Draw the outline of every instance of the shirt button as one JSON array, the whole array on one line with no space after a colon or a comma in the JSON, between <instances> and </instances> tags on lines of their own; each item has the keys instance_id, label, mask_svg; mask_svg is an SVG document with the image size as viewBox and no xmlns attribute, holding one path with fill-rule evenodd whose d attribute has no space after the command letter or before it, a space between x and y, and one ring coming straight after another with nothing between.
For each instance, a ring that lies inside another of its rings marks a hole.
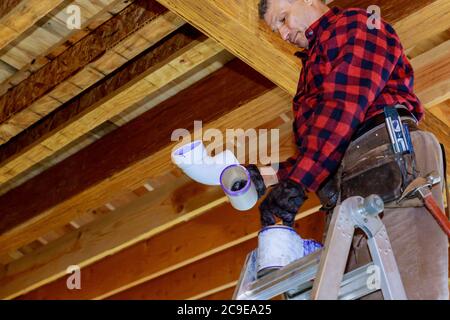
<instances>
[{"instance_id":1,"label":"shirt button","mask_svg":"<svg viewBox=\"0 0 450 320\"><path fill-rule=\"evenodd\" d=\"M311 36L313 35L313 31L309 31L308 35Z\"/></svg>"}]
</instances>

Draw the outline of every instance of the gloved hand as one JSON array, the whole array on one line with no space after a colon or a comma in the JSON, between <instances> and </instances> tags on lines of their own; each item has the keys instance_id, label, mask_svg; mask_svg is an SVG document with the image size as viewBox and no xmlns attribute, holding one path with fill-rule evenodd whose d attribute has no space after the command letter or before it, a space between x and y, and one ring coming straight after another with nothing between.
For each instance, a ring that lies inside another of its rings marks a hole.
<instances>
[{"instance_id":1,"label":"gloved hand","mask_svg":"<svg viewBox=\"0 0 450 320\"><path fill-rule=\"evenodd\" d=\"M258 199L262 197L265 194L266 190L266 186L264 182L264 180L257 166L253 164L251 164L245 167L249 171L250 177L255 187L258 194Z\"/></svg>"},{"instance_id":2,"label":"gloved hand","mask_svg":"<svg viewBox=\"0 0 450 320\"><path fill-rule=\"evenodd\" d=\"M321 210L328 211L332 211L337 204L339 199L339 189L337 184L337 180L334 176L330 176L326 181L319 189L316 193L318 196L322 206Z\"/></svg>"},{"instance_id":3,"label":"gloved hand","mask_svg":"<svg viewBox=\"0 0 450 320\"><path fill-rule=\"evenodd\" d=\"M300 185L291 180L287 179L274 186L270 192L260 205L259 207L261 216L261 222L263 227L276 224L275 216L282 219L284 225L292 227L294 224L295 217L299 209L307 198L304 188Z\"/></svg>"}]
</instances>

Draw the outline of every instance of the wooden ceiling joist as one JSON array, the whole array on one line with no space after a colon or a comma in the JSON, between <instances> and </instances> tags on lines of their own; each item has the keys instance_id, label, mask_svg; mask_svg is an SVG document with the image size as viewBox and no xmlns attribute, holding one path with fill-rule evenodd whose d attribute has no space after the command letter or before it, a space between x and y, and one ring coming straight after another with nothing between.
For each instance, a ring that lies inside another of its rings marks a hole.
<instances>
[{"instance_id":1,"label":"wooden ceiling joist","mask_svg":"<svg viewBox=\"0 0 450 320\"><path fill-rule=\"evenodd\" d=\"M185 128L189 130L193 127L193 121L200 119L207 123L223 116L233 109L273 88L273 84L245 65L235 59L225 67L168 100L65 160L0 197L0 208L8 208L0 222L0 252L6 253L30 242L54 228L69 222L77 215L99 207L108 202L110 197L125 187L132 190L144 184L149 177L159 175L161 166L170 168L170 147L172 131L178 128ZM159 149L164 149L164 153L157 154ZM48 186L52 186L52 191L48 193ZM30 200L24 202L24 197ZM36 197L34 201L30 196Z\"/></svg>"},{"instance_id":2,"label":"wooden ceiling joist","mask_svg":"<svg viewBox=\"0 0 450 320\"><path fill-rule=\"evenodd\" d=\"M254 238L249 240L201 260L144 283L112 296L108 299L119 300L189 300L200 299L224 288L234 286L237 282L246 257L248 253L257 247L257 239ZM298 221L295 227L296 231L305 239L314 239L317 241L322 241L324 225L324 213L309 215Z\"/></svg>"},{"instance_id":3,"label":"wooden ceiling joist","mask_svg":"<svg viewBox=\"0 0 450 320\"><path fill-rule=\"evenodd\" d=\"M157 0L162 4L211 37L219 41L223 46L292 95L296 93L300 64L292 54L292 47L279 42L280 38L277 33L272 33L266 25L258 20L257 7L259 0L251 0L243 2L238 0L231 0L224 3L220 1L198 0ZM374 4L380 6L383 18L393 24L400 38L411 47L424 39L415 33L418 24L423 25L433 25L439 31L450 29L450 2L446 0L436 0L416 1L402 0L398 1L380 0L375 2L371 0L362 0L352 1L336 0L331 3L332 6L366 8ZM430 91L445 89L450 79L450 73L444 68L437 68L434 75L443 85ZM431 102L427 89L436 88L434 82L423 80L423 85L416 92L420 99L423 93L426 104ZM447 57L441 54L432 58L441 60L433 62L434 66L448 65ZM434 132L434 125L429 121L430 116L425 118L422 126L439 136L440 132ZM417 77L427 77L425 73L419 73ZM430 28L423 26L422 31L427 32ZM441 96L446 95L448 92L441 92ZM440 142L447 143L448 139ZM446 124L440 123L439 127ZM283 61L282 65L278 61Z\"/></svg>"},{"instance_id":4,"label":"wooden ceiling joist","mask_svg":"<svg viewBox=\"0 0 450 320\"><path fill-rule=\"evenodd\" d=\"M92 88L86 91L78 98L65 105L35 125L24 131L5 145L0 146L0 161L2 165L0 169L0 183L4 183L12 179L40 161L53 154L91 129L105 121L152 92L178 75L178 72L172 77L168 77L166 70L162 69L160 73L166 74L162 77L163 82L157 80L161 76L153 74L122 93L117 98L113 98L99 107L108 111L99 117L95 110L90 114L85 115L71 124L71 119L75 118L76 112L80 113L86 109L73 106L80 104L83 99L91 101L95 99L85 99L84 97L92 94L91 91L99 91L106 94L117 89L117 86L112 86L107 82L101 82ZM416 93L427 108L446 99L448 95L450 83L450 74L447 62L449 58L448 41L441 45L413 59L412 63L416 70ZM221 50L211 41L205 43L210 50L193 48L194 52L181 55L174 61L187 60L190 54L199 58L197 51L203 51L203 58L205 59L216 53L215 50ZM147 84L149 80L157 86L147 91L133 89L140 87L140 83ZM124 71L113 73L112 76L126 80L118 83L122 83L129 79L121 75ZM191 64L181 64L193 67L192 63L198 65L203 59L191 60ZM434 130L427 116L423 125ZM101 84L106 83L108 89L102 89ZM121 98L122 96L133 97L126 100ZM68 113L68 109L77 111ZM433 132L438 136L440 132ZM180 71L180 67L175 68ZM442 141L446 141L444 136Z\"/></svg>"},{"instance_id":5,"label":"wooden ceiling joist","mask_svg":"<svg viewBox=\"0 0 450 320\"><path fill-rule=\"evenodd\" d=\"M381 6L382 10L382 17L384 17L389 21L395 22L394 27L399 35L405 49L408 50L412 48L422 41L432 36L450 29L450 2L446 0L429 0L413 1L405 0L399 1L397 0L393 1L385 0Z\"/></svg>"},{"instance_id":6,"label":"wooden ceiling joist","mask_svg":"<svg viewBox=\"0 0 450 320\"><path fill-rule=\"evenodd\" d=\"M223 291L227 294L235 284L242 262L236 261L254 247L259 224L257 207L249 213L239 214L229 206L220 190L186 182L186 177L181 177L113 212L80 228L0 269L0 297L9 298L28 292L22 298L28 299L175 298L199 298L218 297ZM170 134L174 128L192 129L193 120L203 120L206 128L269 127L281 113L290 112L289 95L241 63L235 61L208 78L161 104L38 176L0 197L0 208L9 208L0 221L0 254L16 249L92 210L106 203L126 189L132 190L149 179L169 172L175 168L168 160L174 143L170 143ZM62 119L48 117L10 141L18 145L5 144L3 150L9 150L2 162L7 165L0 169L0 179L10 179L87 132L146 96L168 82L163 60L156 63L159 75L150 65L138 72L130 63L97 85L106 85L89 98L82 93L72 105L68 104L55 111ZM256 11L258 0L245 1L229 0L225 6L222 1L192 0L161 0L160 2L183 17L264 74L291 95L295 90L300 64L292 54L294 50L258 21ZM406 0L373 2L368 0L338 1L333 3L344 7L380 4L383 17L393 23L407 49L414 47L427 34L413 31L425 16L440 31L450 28L450 2L442 0L410 1ZM416 73L416 92L428 109L449 98L448 41L412 60ZM422 127L434 133L445 145L449 143L448 123L428 111ZM224 49L210 40L195 38L183 44L173 60L183 67L186 53L207 42L210 56ZM83 267L83 291L69 291L66 286L64 272L68 264L78 264ZM316 197L311 197L297 217L303 224L306 216L317 211L319 203ZM117 87L106 80L119 75L127 67L131 75ZM291 137L287 119L282 126L281 140ZM211 280L209 286L195 286L195 276ZM292 140L281 153L292 154ZM186 287L177 286L184 277L190 277ZM166 80L154 86L154 78ZM204 53L204 49L198 49L193 56ZM220 259L228 259L224 265Z\"/></svg>"},{"instance_id":7,"label":"wooden ceiling joist","mask_svg":"<svg viewBox=\"0 0 450 320\"><path fill-rule=\"evenodd\" d=\"M23 258L9 264L0 279L0 298L10 298L32 290L64 276L68 265L76 265L84 267L109 255L114 254L123 249L166 230L178 224L194 218L209 210L226 202L225 198L218 188L210 188L191 182L187 182L188 178L181 178L141 197L137 200L128 205L113 211L107 215L65 235L36 251L27 255Z\"/></svg>"},{"instance_id":8,"label":"wooden ceiling joist","mask_svg":"<svg viewBox=\"0 0 450 320\"><path fill-rule=\"evenodd\" d=\"M212 38L220 42L225 48L250 65L292 95L295 94L300 66L298 59L293 56L294 47L287 45L281 40L278 34L274 33L258 19L257 8L258 0L241 1L237 0L221 1L199 0L157 0L164 6L180 15L187 21ZM342 7L355 7L367 8L375 3L381 7L383 17L394 24L394 29L398 23L402 22L399 37L403 38L403 30L410 31L420 16L426 14L434 19L433 21L441 26L450 24L450 19L445 19L450 9L446 0L410 1L406 0L398 1L382 0L378 1L368 0L349 1L337 0L330 4ZM406 14L413 11L411 15ZM420 15L415 13L420 11Z\"/></svg>"},{"instance_id":9,"label":"wooden ceiling joist","mask_svg":"<svg viewBox=\"0 0 450 320\"><path fill-rule=\"evenodd\" d=\"M1 19L6 15L15 7L19 4L21 0L4 0L0 2L0 19Z\"/></svg>"},{"instance_id":10,"label":"wooden ceiling joist","mask_svg":"<svg viewBox=\"0 0 450 320\"><path fill-rule=\"evenodd\" d=\"M411 60L415 74L415 83L414 87L422 103L423 103L427 109L450 98L450 40L449 40Z\"/></svg>"},{"instance_id":11,"label":"wooden ceiling joist","mask_svg":"<svg viewBox=\"0 0 450 320\"><path fill-rule=\"evenodd\" d=\"M97 80L101 75L101 71L96 71L95 65L89 65L95 61L99 64L115 58L105 54L123 40L150 22L164 14L167 10L155 1L139 0L132 4L79 41L17 85L9 89L5 94L0 97L0 124L9 122L5 129L0 137L4 142L11 137L9 131L14 124L18 127L13 133L27 127L41 114L45 115L49 108L46 103L33 106L34 112L29 112L22 114L21 119L14 122L13 117L31 106L40 99L45 97L47 102L51 97L59 101L65 102L65 91L71 91L78 92L86 87L85 78L89 79L93 77ZM121 57L120 62L126 62L125 58ZM63 82L71 78L72 82ZM96 60L104 57L100 62ZM59 90L53 90L59 86Z\"/></svg>"},{"instance_id":12,"label":"wooden ceiling joist","mask_svg":"<svg viewBox=\"0 0 450 320\"><path fill-rule=\"evenodd\" d=\"M2 1L3 2L7 2L1 7L0 16L0 50L4 48L9 44L20 36L31 27L39 20L63 2L63 0L23 0L19 2L17 1Z\"/></svg>"},{"instance_id":13,"label":"wooden ceiling joist","mask_svg":"<svg viewBox=\"0 0 450 320\"><path fill-rule=\"evenodd\" d=\"M202 300L231 300L233 296L235 289L235 285L230 285L230 287L220 288L221 289L217 291L201 298L199 299Z\"/></svg>"},{"instance_id":14,"label":"wooden ceiling joist","mask_svg":"<svg viewBox=\"0 0 450 320\"><path fill-rule=\"evenodd\" d=\"M60 135L53 139L54 141L47 141L49 142L33 146L35 148L27 149L28 153L23 157L18 157L15 154L12 159L9 159L13 162L3 162L3 170L0 174L0 179L5 182L22 172L34 164L38 162L50 154L54 151L55 147L59 147L64 145L68 143L67 136L72 137L73 133L72 134ZM16 146L21 144L16 142L14 144L16 145L13 149L17 150L18 149L23 151L24 149L30 142L26 143L20 147ZM15 153L12 153L7 151L3 153L10 157ZM389 17L392 21L395 17ZM29 134L32 136L36 136L37 135Z\"/></svg>"},{"instance_id":15,"label":"wooden ceiling joist","mask_svg":"<svg viewBox=\"0 0 450 320\"><path fill-rule=\"evenodd\" d=\"M205 213L198 217L176 226L166 231L99 261L82 269L83 279L83 290L67 290L65 277L41 287L25 295L25 299L102 299L197 261L205 258L256 237L260 227L258 207L244 213L239 213L227 203ZM316 213L320 207L317 197L313 197L307 203L300 214L295 218L299 221L308 216ZM111 268L113 268L114 272L108 272Z\"/></svg>"},{"instance_id":16,"label":"wooden ceiling joist","mask_svg":"<svg viewBox=\"0 0 450 320\"><path fill-rule=\"evenodd\" d=\"M133 203L105 217L69 234L36 252L28 255L16 262L9 264L0 282L0 297L10 297L13 293L17 295L49 282L64 274L66 265L75 264L84 266L151 236L181 222L191 219L196 216L211 208L227 201L220 188L206 188L198 184L182 185L187 178L183 177L173 180L166 181L164 186L160 187ZM269 92L251 101L221 118L208 124L204 129L215 128L224 131L228 128L238 125L245 130L255 125L269 129L278 128L280 139L280 157L285 158L292 154L295 147L291 138L291 124L279 118L277 121L271 120L274 114L288 112L290 107L290 102L286 95L278 89L274 89L284 98L280 99L276 92ZM161 163L170 154L170 147L162 152ZM170 170L170 164L163 168L159 165L158 173ZM314 197L310 200L314 205L318 201ZM257 144L252 139L248 144ZM255 110L260 110L256 117ZM154 225L155 218L159 225Z\"/></svg>"},{"instance_id":17,"label":"wooden ceiling joist","mask_svg":"<svg viewBox=\"0 0 450 320\"><path fill-rule=\"evenodd\" d=\"M53 280L64 274L65 266L73 264L84 266L94 262L107 255L112 254L141 240L148 238L177 224L191 219L213 207L218 206L228 200L218 187L207 188L195 183L186 184L186 177L166 181L164 186L158 188L154 191L106 216L70 233L35 252L15 262L9 264L0 280L0 297L10 297L30 290ZM292 126L281 119L261 126L265 128L277 127L280 131L280 157L287 157L293 153L294 146L290 135ZM258 125L258 120L253 121L254 107L258 105L252 102L230 113L237 113L232 118L240 122L242 128L247 129L252 123ZM261 123L273 115L274 111L268 108L269 104L279 107L279 103L271 103L270 95L265 94L256 99L268 110L265 117L261 117ZM211 127L226 131L228 119L220 119L210 124ZM317 204L317 199L313 197L306 206ZM248 142L256 144L256 140Z\"/></svg>"},{"instance_id":18,"label":"wooden ceiling joist","mask_svg":"<svg viewBox=\"0 0 450 320\"><path fill-rule=\"evenodd\" d=\"M289 92L294 92L292 79L297 79L300 68L299 60L294 55L295 49L280 38L275 36L268 28L261 28L257 15L257 6L258 0L241 1L237 0L224 1L196 0L163 0L158 1L172 11L178 14L197 28L220 43L231 52L278 85Z\"/></svg>"},{"instance_id":19,"label":"wooden ceiling joist","mask_svg":"<svg viewBox=\"0 0 450 320\"><path fill-rule=\"evenodd\" d=\"M178 93L223 67L223 66L234 58L229 52L223 50L215 54L215 48L220 49L222 48L215 43L211 41L202 43L188 51L182 54L167 65L171 72L175 68L179 71L171 74L161 69L157 73L164 73L168 76L164 81L168 81L173 77L178 77L172 81L167 85L145 96L142 100L98 126L84 135L76 139L60 149L55 151L48 157L34 165L29 169L11 179L7 182L0 185L0 195L5 193L44 171L75 153L119 127L123 125L166 100L174 96ZM128 105L126 100L122 100L124 108ZM67 144L67 140L62 140L61 145ZM177 76L185 71L185 74ZM206 58L204 62L198 63ZM207 59L208 56L212 56L211 58Z\"/></svg>"},{"instance_id":20,"label":"wooden ceiling joist","mask_svg":"<svg viewBox=\"0 0 450 320\"><path fill-rule=\"evenodd\" d=\"M450 98L450 40L449 40L411 60L415 74L415 91L419 98L426 108L425 119L421 121L420 126L422 129L433 133L438 138L439 142L443 144L447 154L450 154L450 136L449 129L450 123L446 117L438 118L430 109L434 106ZM450 157L446 157L447 168L450 168ZM450 172L446 175L450 178Z\"/></svg>"},{"instance_id":21,"label":"wooden ceiling joist","mask_svg":"<svg viewBox=\"0 0 450 320\"><path fill-rule=\"evenodd\" d=\"M10 88L18 84L27 78L33 73L40 69L83 38L102 24L127 7L132 4L132 1L126 2L122 0L107 0L92 6L86 1L81 2L78 0L72 3L80 6L82 16L80 29L71 30L67 28L66 20L69 16L64 5L60 6L38 22L24 37L21 37L14 46L10 46L10 50L5 49L5 53L0 55L0 59L9 65L18 60L18 64L10 65L18 70L6 77L0 78L0 95L3 95ZM58 39L56 43L49 43L49 34ZM23 52L26 51L26 55L20 60L18 52Z\"/></svg>"},{"instance_id":22,"label":"wooden ceiling joist","mask_svg":"<svg viewBox=\"0 0 450 320\"><path fill-rule=\"evenodd\" d=\"M78 138L142 100L162 87L193 69L201 63L222 52L223 48L215 42L203 37L191 27L187 26L181 28L164 38L157 44L130 61L107 77L98 82L73 99L66 103L34 125L15 137L8 143L0 147L2 167L0 169L0 181L4 183L15 177L37 163L52 155Z\"/></svg>"}]
</instances>

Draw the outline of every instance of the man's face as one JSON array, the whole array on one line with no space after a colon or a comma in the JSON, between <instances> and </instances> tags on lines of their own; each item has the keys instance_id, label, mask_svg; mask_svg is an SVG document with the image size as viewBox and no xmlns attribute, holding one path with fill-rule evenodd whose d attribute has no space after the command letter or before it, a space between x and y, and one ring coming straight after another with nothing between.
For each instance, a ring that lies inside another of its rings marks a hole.
<instances>
[{"instance_id":1,"label":"man's face","mask_svg":"<svg viewBox=\"0 0 450 320\"><path fill-rule=\"evenodd\" d=\"M265 22L269 25L274 32L279 32L283 40L293 44L301 48L308 48L308 41L305 35L305 31L309 26L305 23L312 7L303 0L269 0L267 12L264 17Z\"/></svg>"}]
</instances>

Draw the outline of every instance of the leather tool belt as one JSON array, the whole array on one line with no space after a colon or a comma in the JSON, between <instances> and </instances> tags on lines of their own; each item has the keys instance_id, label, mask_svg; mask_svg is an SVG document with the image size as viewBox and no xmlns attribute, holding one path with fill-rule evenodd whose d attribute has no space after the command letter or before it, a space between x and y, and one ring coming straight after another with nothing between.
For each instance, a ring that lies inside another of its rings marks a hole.
<instances>
[{"instance_id":1,"label":"leather tool belt","mask_svg":"<svg viewBox=\"0 0 450 320\"><path fill-rule=\"evenodd\" d=\"M351 196L359 196L366 197L372 194L378 194L384 201L386 207L399 207L394 200L399 199L404 189L417 177L414 153L408 154L394 154L390 138L386 127L384 114L380 114L365 122L357 132L347 149L339 168L336 174L329 178L317 193L325 210L330 210L342 201ZM418 130L416 118L403 106L396 106L398 112L403 123L408 125L410 132ZM402 203L402 206L415 206L419 203Z\"/></svg>"}]
</instances>

